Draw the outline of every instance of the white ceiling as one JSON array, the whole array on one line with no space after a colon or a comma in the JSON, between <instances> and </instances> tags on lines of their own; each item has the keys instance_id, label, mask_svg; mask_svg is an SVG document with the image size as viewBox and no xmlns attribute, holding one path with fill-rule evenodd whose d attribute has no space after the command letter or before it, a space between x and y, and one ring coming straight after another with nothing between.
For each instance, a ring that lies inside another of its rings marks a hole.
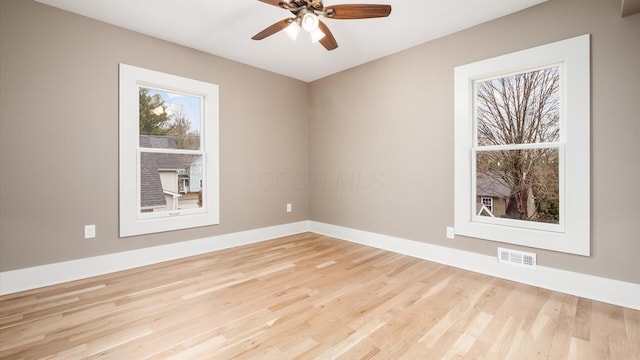
<instances>
[{"instance_id":1,"label":"white ceiling","mask_svg":"<svg viewBox=\"0 0 640 360\"><path fill-rule=\"evenodd\" d=\"M128 29L304 81L309 82L437 38L535 5L547 0L458 0L454 1L436 0L345 0L325 0L325 6L346 3L391 4L393 10L388 18L349 20L322 19L331 30L339 45L337 49L329 52L320 45L311 43L308 33L302 31L295 43L282 31L260 41L251 40L252 36L268 26L280 20L291 17L291 12L254 0L36 0L43 3Z\"/></svg>"}]
</instances>

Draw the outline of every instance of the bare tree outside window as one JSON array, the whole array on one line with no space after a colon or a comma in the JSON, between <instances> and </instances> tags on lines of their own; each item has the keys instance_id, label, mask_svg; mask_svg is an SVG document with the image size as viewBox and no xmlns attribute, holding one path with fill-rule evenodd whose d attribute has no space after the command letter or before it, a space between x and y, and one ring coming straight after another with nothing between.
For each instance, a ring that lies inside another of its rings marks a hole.
<instances>
[{"instance_id":1,"label":"bare tree outside window","mask_svg":"<svg viewBox=\"0 0 640 360\"><path fill-rule=\"evenodd\" d=\"M510 190L510 194L506 199L506 210L502 217L539 222L559 223L560 206L559 189L559 149L558 144L560 136L560 71L558 66L487 80L475 82L476 115L476 179L489 179L500 183Z\"/></svg>"},{"instance_id":2,"label":"bare tree outside window","mask_svg":"<svg viewBox=\"0 0 640 360\"><path fill-rule=\"evenodd\" d=\"M171 136L176 140L177 148L182 149L198 150L200 147L200 140L199 129L194 129L188 110L184 104L178 104L173 111L171 116L173 121L172 127L170 133Z\"/></svg>"},{"instance_id":3,"label":"bare tree outside window","mask_svg":"<svg viewBox=\"0 0 640 360\"><path fill-rule=\"evenodd\" d=\"M455 189L454 202L454 234L475 238L588 256L590 252L590 67L590 35L578 36L454 67Z\"/></svg>"}]
</instances>

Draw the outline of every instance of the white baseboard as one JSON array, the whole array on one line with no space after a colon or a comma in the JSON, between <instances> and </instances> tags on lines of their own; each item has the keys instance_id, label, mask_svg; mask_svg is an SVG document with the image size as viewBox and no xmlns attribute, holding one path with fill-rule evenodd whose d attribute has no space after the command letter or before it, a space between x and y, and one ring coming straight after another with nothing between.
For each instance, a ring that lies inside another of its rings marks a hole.
<instances>
[{"instance_id":1,"label":"white baseboard","mask_svg":"<svg viewBox=\"0 0 640 360\"><path fill-rule=\"evenodd\" d=\"M312 221L311 220L221 235L200 239L129 251L63 262L4 272L0 272L0 295L8 294L143 266L262 241L309 231L369 246L415 257L505 279L634 309L640 310L640 284L631 283L537 265L534 270L498 263L496 257L359 230Z\"/></svg>"},{"instance_id":2,"label":"white baseboard","mask_svg":"<svg viewBox=\"0 0 640 360\"><path fill-rule=\"evenodd\" d=\"M8 294L95 276L181 258L286 236L309 231L309 221L299 222L257 229L193 240L146 248L68 261L27 268L3 272L0 272L0 295Z\"/></svg>"},{"instance_id":3,"label":"white baseboard","mask_svg":"<svg viewBox=\"0 0 640 360\"><path fill-rule=\"evenodd\" d=\"M497 277L547 289L630 308L640 310L640 284L627 282L537 265L535 270L504 264L498 263L496 257L420 242L375 233L311 221L309 231L361 244L386 250Z\"/></svg>"}]
</instances>

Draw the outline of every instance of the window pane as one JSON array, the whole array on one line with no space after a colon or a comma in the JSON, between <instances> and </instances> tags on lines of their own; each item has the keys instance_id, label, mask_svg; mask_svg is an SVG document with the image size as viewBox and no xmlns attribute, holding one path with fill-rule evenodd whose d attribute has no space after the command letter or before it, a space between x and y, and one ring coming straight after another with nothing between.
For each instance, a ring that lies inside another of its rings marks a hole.
<instances>
[{"instance_id":1,"label":"window pane","mask_svg":"<svg viewBox=\"0 0 640 360\"><path fill-rule=\"evenodd\" d=\"M559 138L560 97L559 88L560 79L558 66L484 81L475 82L476 98L475 97L477 141L478 146L556 142Z\"/></svg>"},{"instance_id":2,"label":"window pane","mask_svg":"<svg viewBox=\"0 0 640 360\"><path fill-rule=\"evenodd\" d=\"M200 186L202 178L202 156L165 153L141 152L140 157L140 207L142 212L148 212L169 211L196 208L202 207L202 190Z\"/></svg>"},{"instance_id":3,"label":"window pane","mask_svg":"<svg viewBox=\"0 0 640 360\"><path fill-rule=\"evenodd\" d=\"M198 150L200 149L200 142L202 111L202 97L179 94L166 91L143 87L139 87L139 115L140 147Z\"/></svg>"},{"instance_id":4,"label":"window pane","mask_svg":"<svg viewBox=\"0 0 640 360\"><path fill-rule=\"evenodd\" d=\"M488 151L477 152L476 161L476 215L507 218L559 224L559 152L557 148L545 148L543 149L531 149ZM491 202L491 208L486 207Z\"/></svg>"}]
</instances>

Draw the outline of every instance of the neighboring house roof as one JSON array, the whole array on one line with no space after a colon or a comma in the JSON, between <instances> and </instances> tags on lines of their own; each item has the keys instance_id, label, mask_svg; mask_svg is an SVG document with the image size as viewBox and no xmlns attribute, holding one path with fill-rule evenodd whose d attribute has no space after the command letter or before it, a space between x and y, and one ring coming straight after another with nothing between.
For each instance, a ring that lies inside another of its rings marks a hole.
<instances>
[{"instance_id":1,"label":"neighboring house roof","mask_svg":"<svg viewBox=\"0 0 640 360\"><path fill-rule=\"evenodd\" d=\"M141 208L159 207L163 207L167 205L163 191L160 177L157 165L155 159L154 153L141 153L140 179L141 183Z\"/></svg>"},{"instance_id":2,"label":"neighboring house roof","mask_svg":"<svg viewBox=\"0 0 640 360\"><path fill-rule=\"evenodd\" d=\"M156 153L142 152L140 156L141 166L140 165L141 187L141 208L165 207L166 203L159 172L162 170L176 171L184 168L183 160L180 155L176 154ZM140 135L140 147L154 148L175 149L176 145L175 139L166 136Z\"/></svg>"},{"instance_id":3,"label":"neighboring house roof","mask_svg":"<svg viewBox=\"0 0 640 360\"><path fill-rule=\"evenodd\" d=\"M154 148L158 148L175 149L177 148L175 139L166 136L150 135L140 135L139 139L140 143L140 147Z\"/></svg>"},{"instance_id":4,"label":"neighboring house roof","mask_svg":"<svg viewBox=\"0 0 640 360\"><path fill-rule=\"evenodd\" d=\"M476 196L496 197L503 198L511 196L511 189L505 185L501 179L494 174L482 173L478 173L476 181Z\"/></svg>"},{"instance_id":5,"label":"neighboring house roof","mask_svg":"<svg viewBox=\"0 0 640 360\"><path fill-rule=\"evenodd\" d=\"M489 210L487 206L481 203L476 203L476 214L479 216L481 216L483 212L484 212L491 217L495 217L495 215Z\"/></svg>"},{"instance_id":6,"label":"neighboring house roof","mask_svg":"<svg viewBox=\"0 0 640 360\"><path fill-rule=\"evenodd\" d=\"M201 166L202 164L202 156L199 156L195 158L196 159L192 161L190 165L193 166Z\"/></svg>"},{"instance_id":7,"label":"neighboring house roof","mask_svg":"<svg viewBox=\"0 0 640 360\"><path fill-rule=\"evenodd\" d=\"M171 170L175 171L184 169L185 167L184 160L186 159L182 158L186 155L175 154L157 153L150 153L150 155L153 155L156 165L159 170Z\"/></svg>"}]
</instances>

